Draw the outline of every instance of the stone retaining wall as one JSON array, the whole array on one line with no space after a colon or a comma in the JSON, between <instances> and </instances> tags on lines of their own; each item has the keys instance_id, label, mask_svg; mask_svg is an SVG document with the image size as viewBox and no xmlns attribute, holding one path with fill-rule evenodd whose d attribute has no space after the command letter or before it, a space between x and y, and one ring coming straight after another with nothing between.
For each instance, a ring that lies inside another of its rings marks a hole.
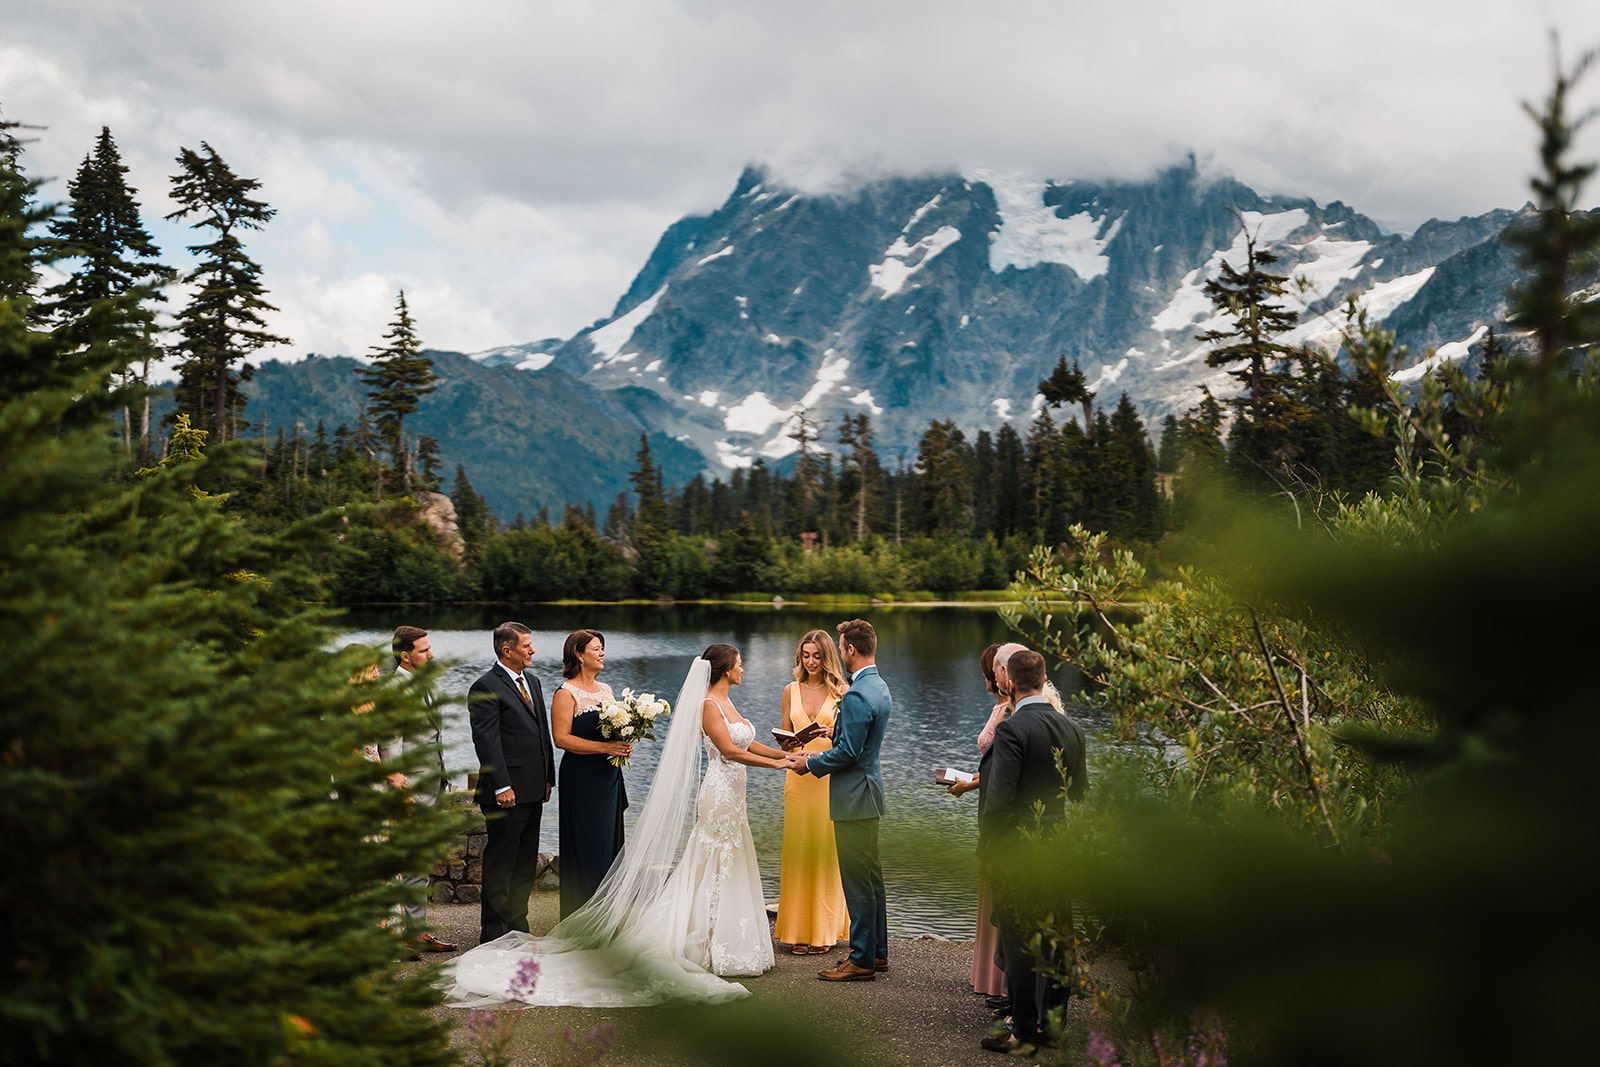
<instances>
[{"instance_id":1,"label":"stone retaining wall","mask_svg":"<svg viewBox=\"0 0 1600 1067\"><path fill-rule=\"evenodd\" d=\"M470 792L458 791L448 794L447 801L459 809L466 824L449 856L434 866L429 879L429 900L436 903L475 904L480 902L482 893L482 856L487 834L484 818L474 802ZM559 887L559 859L555 853L540 852L536 889L551 890Z\"/></svg>"}]
</instances>

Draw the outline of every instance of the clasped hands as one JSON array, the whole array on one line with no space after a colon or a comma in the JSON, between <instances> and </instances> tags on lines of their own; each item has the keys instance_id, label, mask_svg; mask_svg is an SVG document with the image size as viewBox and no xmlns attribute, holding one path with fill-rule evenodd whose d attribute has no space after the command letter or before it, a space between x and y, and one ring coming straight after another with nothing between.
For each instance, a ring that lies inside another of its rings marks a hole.
<instances>
[{"instance_id":1,"label":"clasped hands","mask_svg":"<svg viewBox=\"0 0 1600 1067\"><path fill-rule=\"evenodd\" d=\"M795 749L787 752L787 770L801 774L808 773L808 761L811 753L803 749Z\"/></svg>"}]
</instances>

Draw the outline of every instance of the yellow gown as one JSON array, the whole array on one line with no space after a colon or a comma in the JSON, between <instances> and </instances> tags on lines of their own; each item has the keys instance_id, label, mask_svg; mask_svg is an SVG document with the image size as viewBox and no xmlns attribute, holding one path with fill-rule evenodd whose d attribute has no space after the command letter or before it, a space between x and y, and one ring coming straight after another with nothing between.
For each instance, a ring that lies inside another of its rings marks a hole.
<instances>
[{"instance_id":1,"label":"yellow gown","mask_svg":"<svg viewBox=\"0 0 1600 1067\"><path fill-rule=\"evenodd\" d=\"M848 914L841 882L832 821L829 810L829 785L825 778L790 773L785 776L784 803L784 825L778 905L775 922L775 937L779 942L797 945L831 946L848 938ZM798 731L812 721L803 708L799 683L793 683L786 692L791 730ZM828 699L819 710L816 719L831 728L838 710L838 699ZM809 752L823 752L831 749L831 739L819 736L803 746Z\"/></svg>"}]
</instances>

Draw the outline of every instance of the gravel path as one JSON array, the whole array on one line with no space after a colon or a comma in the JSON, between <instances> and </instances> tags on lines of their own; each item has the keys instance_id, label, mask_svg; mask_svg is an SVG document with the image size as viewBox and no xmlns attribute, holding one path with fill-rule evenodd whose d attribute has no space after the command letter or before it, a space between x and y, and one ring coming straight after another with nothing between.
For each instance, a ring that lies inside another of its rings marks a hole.
<instances>
[{"instance_id":1,"label":"gravel path","mask_svg":"<svg viewBox=\"0 0 1600 1067\"><path fill-rule=\"evenodd\" d=\"M591 1063L568 1048L562 1036L568 1026L581 1036L603 1022L613 1025L617 1042L598 1061L606 1067L641 1067L684 1064L832 1067L845 1064L986 1065L997 1067L1026 1061L982 1050L977 1043L993 1023L991 1012L970 987L971 942L924 939L891 941L890 970L871 982L831 983L818 980L815 973L845 954L797 957L778 945L776 967L762 977L740 980L753 995L732 1005L602 1009L544 1007L495 1010L496 1024L510 1030L510 1061L517 1065ZM477 906L430 905L430 921L436 933L466 949L477 942ZM555 923L557 893L535 893L529 922L537 933ZM456 1024L452 1043L467 1050L473 1047L465 1010L444 1008L437 1013ZM1074 998L1068 1022L1069 1032L1083 1033L1086 1005ZM451 957L435 953L413 967L430 966ZM480 1060L469 1052L463 1062L474 1067Z\"/></svg>"}]
</instances>

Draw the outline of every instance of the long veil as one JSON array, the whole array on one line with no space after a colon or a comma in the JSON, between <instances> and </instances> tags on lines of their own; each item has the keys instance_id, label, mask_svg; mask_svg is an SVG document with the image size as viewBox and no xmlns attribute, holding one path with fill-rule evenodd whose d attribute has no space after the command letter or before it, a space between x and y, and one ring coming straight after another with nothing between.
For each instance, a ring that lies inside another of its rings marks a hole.
<instances>
[{"instance_id":1,"label":"long veil","mask_svg":"<svg viewBox=\"0 0 1600 1067\"><path fill-rule=\"evenodd\" d=\"M725 1000L748 995L743 986L719 978L682 955L685 933L672 919L684 911L676 896L693 888L674 884L672 877L695 822L702 752L701 710L709 684L710 664L698 656L692 663L673 708L657 771L632 831L592 898L540 938L515 931L471 950L447 964L442 972L455 981L447 996L456 1006L479 1006L507 1001L507 987L529 958L539 965L534 993L516 997L526 1003L613 1007L654 1004L670 998Z\"/></svg>"}]
</instances>

